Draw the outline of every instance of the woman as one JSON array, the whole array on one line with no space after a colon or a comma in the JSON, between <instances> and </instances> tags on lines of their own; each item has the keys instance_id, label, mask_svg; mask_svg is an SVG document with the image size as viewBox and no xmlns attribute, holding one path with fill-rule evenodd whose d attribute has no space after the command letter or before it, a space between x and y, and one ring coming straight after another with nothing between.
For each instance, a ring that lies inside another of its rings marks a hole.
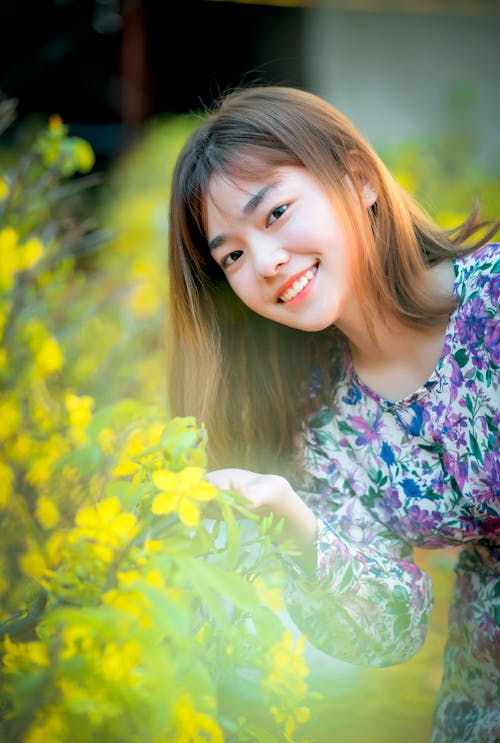
<instances>
[{"instance_id":1,"label":"woman","mask_svg":"<svg viewBox=\"0 0 500 743\"><path fill-rule=\"evenodd\" d=\"M288 562L287 606L296 624L320 650L353 663L384 665L402 662L421 648L432 603L431 579L412 562L413 547L461 546L442 681L434 722L432 742L493 741L500 735L498 692L500 644L494 608L499 589L499 404L498 244L488 243L499 227L479 222L477 210L456 231L442 231L395 181L373 149L342 114L321 98L297 89L271 86L242 89L226 96L187 140L173 174L170 214L170 355L169 386L172 415L194 415L207 426L212 470L207 477L220 488L238 488L258 512L272 512L284 520L283 538L295 541L298 555Z\"/></svg>"}]
</instances>

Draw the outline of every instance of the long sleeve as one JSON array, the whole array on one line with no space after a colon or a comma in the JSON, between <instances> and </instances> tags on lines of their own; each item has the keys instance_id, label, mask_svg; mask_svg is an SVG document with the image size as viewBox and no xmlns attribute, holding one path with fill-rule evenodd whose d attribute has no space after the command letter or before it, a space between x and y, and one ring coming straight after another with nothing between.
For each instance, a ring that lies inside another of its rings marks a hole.
<instances>
[{"instance_id":1,"label":"long sleeve","mask_svg":"<svg viewBox=\"0 0 500 743\"><path fill-rule=\"evenodd\" d=\"M288 578L286 592L287 608L292 619L313 645L329 655L355 664L381 666L403 662L420 649L426 636L427 618L433 602L431 579L412 561L412 548L371 515L358 496L349 492L349 480L343 480L334 463L316 447L313 456L307 460L308 491L298 491L317 517L317 566L314 575L305 575L292 560L286 560ZM344 492L335 489L342 483Z\"/></svg>"}]
</instances>

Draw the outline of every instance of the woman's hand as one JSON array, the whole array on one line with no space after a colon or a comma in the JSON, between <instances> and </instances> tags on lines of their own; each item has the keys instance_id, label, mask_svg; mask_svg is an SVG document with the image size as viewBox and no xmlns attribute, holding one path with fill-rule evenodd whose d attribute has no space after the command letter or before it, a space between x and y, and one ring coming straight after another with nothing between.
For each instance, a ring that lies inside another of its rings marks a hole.
<instances>
[{"instance_id":1,"label":"woman's hand","mask_svg":"<svg viewBox=\"0 0 500 743\"><path fill-rule=\"evenodd\" d=\"M235 468L227 468L208 472L206 476L209 481L220 490L233 490L239 493L247 500L246 507L250 510L255 511L264 515L270 512L274 513L277 519L284 518L284 527L279 538L283 541L293 541L300 553L295 559L307 571L314 569L316 562L316 518L312 512L293 489L288 481L282 476L270 474L260 474L247 470Z\"/></svg>"}]
</instances>

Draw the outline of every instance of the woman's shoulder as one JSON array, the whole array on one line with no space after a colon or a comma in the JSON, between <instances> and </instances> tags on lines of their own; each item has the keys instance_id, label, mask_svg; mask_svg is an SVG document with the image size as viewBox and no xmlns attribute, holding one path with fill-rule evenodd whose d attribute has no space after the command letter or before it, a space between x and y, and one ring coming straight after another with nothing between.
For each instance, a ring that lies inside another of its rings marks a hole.
<instances>
[{"instance_id":1,"label":"woman's shoulder","mask_svg":"<svg viewBox=\"0 0 500 743\"><path fill-rule=\"evenodd\" d=\"M453 261L456 274L462 274L466 280L476 275L489 275L494 276L500 274L500 242L489 242L470 252L456 254Z\"/></svg>"},{"instance_id":2,"label":"woman's shoulder","mask_svg":"<svg viewBox=\"0 0 500 743\"><path fill-rule=\"evenodd\" d=\"M479 297L497 311L500 294L500 242L491 242L485 244L473 251L466 253L459 253L455 256L453 261L456 279L455 284L455 293L459 296L461 305Z\"/></svg>"},{"instance_id":3,"label":"woman's shoulder","mask_svg":"<svg viewBox=\"0 0 500 743\"><path fill-rule=\"evenodd\" d=\"M456 276L455 292L458 300L457 306L450 320L447 334L455 359L462 369L468 358L483 375L486 367L490 368L490 375L486 380L489 385L491 378L491 370L500 366L500 329L498 320L500 293L500 243L489 243L470 253L453 258Z\"/></svg>"}]
</instances>

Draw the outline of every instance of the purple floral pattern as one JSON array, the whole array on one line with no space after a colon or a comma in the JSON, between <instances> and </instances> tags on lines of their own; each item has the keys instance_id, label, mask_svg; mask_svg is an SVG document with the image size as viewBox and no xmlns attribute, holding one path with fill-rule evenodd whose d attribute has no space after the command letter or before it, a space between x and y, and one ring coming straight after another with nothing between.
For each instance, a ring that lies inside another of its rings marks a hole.
<instances>
[{"instance_id":1,"label":"purple floral pattern","mask_svg":"<svg viewBox=\"0 0 500 743\"><path fill-rule=\"evenodd\" d=\"M358 664L386 665L401 662L419 650L425 638L427 618L433 602L431 580L412 560L413 547L432 548L462 545L457 564L442 682L435 713L432 743L500 741L500 425L499 363L500 359L500 243L489 243L471 254L454 257L456 306L448 324L441 358L426 384L395 404L383 400L359 380L347 356L343 376L335 387L331 406L312 415L304 432L304 480L299 491L318 518L318 562L314 576L306 576L293 565L287 590L287 606L296 624L318 648L331 655Z\"/></svg>"}]
</instances>

